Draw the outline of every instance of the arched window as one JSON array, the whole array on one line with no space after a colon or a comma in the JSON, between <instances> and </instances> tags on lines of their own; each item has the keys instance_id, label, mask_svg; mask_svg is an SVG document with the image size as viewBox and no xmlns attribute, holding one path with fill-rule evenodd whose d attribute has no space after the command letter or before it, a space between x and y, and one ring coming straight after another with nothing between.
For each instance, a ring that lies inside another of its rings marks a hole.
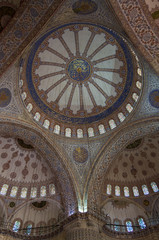
<instances>
[{"instance_id":1,"label":"arched window","mask_svg":"<svg viewBox=\"0 0 159 240\"><path fill-rule=\"evenodd\" d=\"M36 112L34 118L36 121L39 121L41 116L39 112Z\"/></svg>"},{"instance_id":2,"label":"arched window","mask_svg":"<svg viewBox=\"0 0 159 240\"><path fill-rule=\"evenodd\" d=\"M148 189L146 185L142 185L142 188L144 195L148 195L149 193Z\"/></svg>"},{"instance_id":3,"label":"arched window","mask_svg":"<svg viewBox=\"0 0 159 240\"><path fill-rule=\"evenodd\" d=\"M132 222L130 221L126 221L126 227L128 232L133 232Z\"/></svg>"},{"instance_id":4,"label":"arched window","mask_svg":"<svg viewBox=\"0 0 159 240\"><path fill-rule=\"evenodd\" d=\"M88 135L89 137L93 137L94 135L94 129L90 127L89 129L88 127Z\"/></svg>"},{"instance_id":5,"label":"arched window","mask_svg":"<svg viewBox=\"0 0 159 240\"><path fill-rule=\"evenodd\" d=\"M17 220L18 221L15 221L13 228L14 233L15 232L18 232L19 228L20 228L21 222Z\"/></svg>"},{"instance_id":6,"label":"arched window","mask_svg":"<svg viewBox=\"0 0 159 240\"><path fill-rule=\"evenodd\" d=\"M31 190L30 198L31 196L31 198L35 198L37 195L37 188L36 187L32 187Z\"/></svg>"},{"instance_id":7,"label":"arched window","mask_svg":"<svg viewBox=\"0 0 159 240\"><path fill-rule=\"evenodd\" d=\"M21 94L22 100L25 100L27 96L26 92L24 92Z\"/></svg>"},{"instance_id":8,"label":"arched window","mask_svg":"<svg viewBox=\"0 0 159 240\"><path fill-rule=\"evenodd\" d=\"M141 82L137 81L136 84L137 88L140 89L141 89Z\"/></svg>"},{"instance_id":9,"label":"arched window","mask_svg":"<svg viewBox=\"0 0 159 240\"><path fill-rule=\"evenodd\" d=\"M99 132L100 134L104 134L106 132L103 124L101 124L98 126Z\"/></svg>"},{"instance_id":10,"label":"arched window","mask_svg":"<svg viewBox=\"0 0 159 240\"><path fill-rule=\"evenodd\" d=\"M125 197L129 197L129 188L128 187L124 187L124 193Z\"/></svg>"},{"instance_id":11,"label":"arched window","mask_svg":"<svg viewBox=\"0 0 159 240\"><path fill-rule=\"evenodd\" d=\"M141 229L145 229L146 227L146 225L143 218L139 217L141 218L138 218L138 222Z\"/></svg>"},{"instance_id":12,"label":"arched window","mask_svg":"<svg viewBox=\"0 0 159 240\"><path fill-rule=\"evenodd\" d=\"M26 228L26 234L29 235L31 234L32 226L32 224L28 224Z\"/></svg>"},{"instance_id":13,"label":"arched window","mask_svg":"<svg viewBox=\"0 0 159 240\"><path fill-rule=\"evenodd\" d=\"M30 102L27 106L28 113L29 111L30 113L33 108L33 106Z\"/></svg>"},{"instance_id":14,"label":"arched window","mask_svg":"<svg viewBox=\"0 0 159 240\"><path fill-rule=\"evenodd\" d=\"M23 80L21 78L19 82L19 87L21 88L23 85Z\"/></svg>"},{"instance_id":15,"label":"arched window","mask_svg":"<svg viewBox=\"0 0 159 240\"><path fill-rule=\"evenodd\" d=\"M70 128L66 128L65 131L65 136L67 137L71 137L71 129Z\"/></svg>"},{"instance_id":16,"label":"arched window","mask_svg":"<svg viewBox=\"0 0 159 240\"><path fill-rule=\"evenodd\" d=\"M137 102L139 97L136 93L133 93L132 98Z\"/></svg>"},{"instance_id":17,"label":"arched window","mask_svg":"<svg viewBox=\"0 0 159 240\"><path fill-rule=\"evenodd\" d=\"M42 186L40 190L40 195L41 197L45 197L46 195L46 186Z\"/></svg>"},{"instance_id":18,"label":"arched window","mask_svg":"<svg viewBox=\"0 0 159 240\"><path fill-rule=\"evenodd\" d=\"M114 230L116 231L120 231L120 221L117 219L115 219L114 222Z\"/></svg>"},{"instance_id":19,"label":"arched window","mask_svg":"<svg viewBox=\"0 0 159 240\"><path fill-rule=\"evenodd\" d=\"M120 196L120 187L119 186L115 186L115 196Z\"/></svg>"},{"instance_id":20,"label":"arched window","mask_svg":"<svg viewBox=\"0 0 159 240\"><path fill-rule=\"evenodd\" d=\"M49 189L50 195L54 195L55 193L55 185L54 184L50 184L49 187Z\"/></svg>"},{"instance_id":21,"label":"arched window","mask_svg":"<svg viewBox=\"0 0 159 240\"><path fill-rule=\"evenodd\" d=\"M152 181L151 186L154 192L158 192L159 190L157 185L154 181L153 183Z\"/></svg>"},{"instance_id":22,"label":"arched window","mask_svg":"<svg viewBox=\"0 0 159 240\"><path fill-rule=\"evenodd\" d=\"M26 198L27 194L27 188L25 186L23 189L22 187L21 193L20 197L21 195L21 198Z\"/></svg>"},{"instance_id":23,"label":"arched window","mask_svg":"<svg viewBox=\"0 0 159 240\"><path fill-rule=\"evenodd\" d=\"M109 183L107 186L107 194L110 195L112 190L112 187Z\"/></svg>"},{"instance_id":24,"label":"arched window","mask_svg":"<svg viewBox=\"0 0 159 240\"><path fill-rule=\"evenodd\" d=\"M13 186L11 190L10 196L12 197L16 197L17 191L18 191L18 187L17 186Z\"/></svg>"},{"instance_id":25,"label":"arched window","mask_svg":"<svg viewBox=\"0 0 159 240\"><path fill-rule=\"evenodd\" d=\"M114 129L116 126L116 124L114 120L112 118L110 121L109 119L109 124L111 129Z\"/></svg>"},{"instance_id":26,"label":"arched window","mask_svg":"<svg viewBox=\"0 0 159 240\"><path fill-rule=\"evenodd\" d=\"M135 197L139 196L138 186L137 188L137 186L133 186L133 193Z\"/></svg>"},{"instance_id":27,"label":"arched window","mask_svg":"<svg viewBox=\"0 0 159 240\"><path fill-rule=\"evenodd\" d=\"M54 130L55 135L56 134L60 134L60 126L59 125L55 125Z\"/></svg>"},{"instance_id":28,"label":"arched window","mask_svg":"<svg viewBox=\"0 0 159 240\"><path fill-rule=\"evenodd\" d=\"M81 129L77 129L77 138L83 138L83 130Z\"/></svg>"},{"instance_id":29,"label":"arched window","mask_svg":"<svg viewBox=\"0 0 159 240\"><path fill-rule=\"evenodd\" d=\"M118 117L121 123L122 122L125 120L125 117L123 113L121 111L119 114L118 112Z\"/></svg>"},{"instance_id":30,"label":"arched window","mask_svg":"<svg viewBox=\"0 0 159 240\"><path fill-rule=\"evenodd\" d=\"M8 186L7 184L3 184L3 185L0 192L1 195L6 195L7 194Z\"/></svg>"},{"instance_id":31,"label":"arched window","mask_svg":"<svg viewBox=\"0 0 159 240\"><path fill-rule=\"evenodd\" d=\"M134 108L130 105L132 104L127 104L126 107L127 111L130 113L133 109Z\"/></svg>"},{"instance_id":32,"label":"arched window","mask_svg":"<svg viewBox=\"0 0 159 240\"><path fill-rule=\"evenodd\" d=\"M138 68L137 71L138 75L141 76L142 76L142 73L141 68Z\"/></svg>"},{"instance_id":33,"label":"arched window","mask_svg":"<svg viewBox=\"0 0 159 240\"><path fill-rule=\"evenodd\" d=\"M50 121L46 119L44 122L43 126L47 129L48 129L50 125Z\"/></svg>"}]
</instances>

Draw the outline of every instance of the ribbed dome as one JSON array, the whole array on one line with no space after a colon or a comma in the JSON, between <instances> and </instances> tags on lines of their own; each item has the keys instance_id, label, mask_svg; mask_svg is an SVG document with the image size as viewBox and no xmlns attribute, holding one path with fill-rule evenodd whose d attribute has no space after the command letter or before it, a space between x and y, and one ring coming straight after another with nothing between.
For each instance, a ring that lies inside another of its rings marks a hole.
<instances>
[{"instance_id":1,"label":"ribbed dome","mask_svg":"<svg viewBox=\"0 0 159 240\"><path fill-rule=\"evenodd\" d=\"M138 100L140 93L141 85L141 70L138 68L139 64L137 59L121 36L109 29L100 26L89 24L68 24L52 30L39 39L34 45L27 60L24 65L20 84L22 87L22 97L26 105L31 104L32 108L27 109L34 114L39 113L38 122L41 118L48 120L48 128L53 119L58 124L66 124L67 127L73 127L69 124L81 124L83 128L87 123L87 127L95 127L91 125L97 122L105 125L105 129L112 129L125 119L134 108L134 106ZM102 121L107 117L107 124ZM137 69L140 71L137 75ZM112 125L110 119L113 120Z\"/></svg>"}]
</instances>

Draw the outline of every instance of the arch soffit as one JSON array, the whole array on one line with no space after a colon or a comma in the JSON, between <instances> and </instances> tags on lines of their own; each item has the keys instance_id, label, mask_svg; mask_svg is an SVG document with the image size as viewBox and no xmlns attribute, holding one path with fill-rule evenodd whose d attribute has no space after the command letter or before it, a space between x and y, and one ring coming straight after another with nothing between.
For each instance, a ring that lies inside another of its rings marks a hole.
<instances>
[{"instance_id":1,"label":"arch soffit","mask_svg":"<svg viewBox=\"0 0 159 240\"><path fill-rule=\"evenodd\" d=\"M3 213L5 214L4 219L4 221L7 220L8 216L8 207L6 203L3 198L4 197L0 197L0 209L2 207L3 212L0 213L4 214Z\"/></svg>"},{"instance_id":2,"label":"arch soffit","mask_svg":"<svg viewBox=\"0 0 159 240\"><path fill-rule=\"evenodd\" d=\"M105 174L108 168L116 155L123 150L127 143L133 141L137 138L140 138L150 134L154 134L159 131L159 117L155 117L157 118L144 120L132 123L127 126L119 131L107 141L97 156L88 175L88 176L85 187L85 191L84 195L86 199L88 195L88 207L90 203L91 204L95 205L97 201L99 205L100 203L101 188L104 181Z\"/></svg>"},{"instance_id":3,"label":"arch soffit","mask_svg":"<svg viewBox=\"0 0 159 240\"><path fill-rule=\"evenodd\" d=\"M8 136L21 138L32 144L39 151L40 151L45 158L48 162L50 166L53 170L60 184L62 192L61 191L63 201L65 208L69 215L77 206L77 200L71 173L68 166L66 166L66 157L61 156L61 154L59 154L59 150L54 140L51 139L51 141L47 140L47 136L38 129L34 127L34 129L30 127L31 126L23 122L17 121L16 123L10 122L8 122L4 120L0 122L0 135L3 136Z\"/></svg>"},{"instance_id":4,"label":"arch soffit","mask_svg":"<svg viewBox=\"0 0 159 240\"><path fill-rule=\"evenodd\" d=\"M148 10L148 8L145 2L141 0L136 1L132 0L126 1L127 2L112 0L111 3L117 15L120 20L133 43L134 43L156 71L158 74L159 72L159 60L158 56L159 52L158 48L159 36L158 29L159 29L157 25L153 20ZM151 38L147 41L144 40L144 33L149 33L150 37ZM138 14L136 15L131 17L130 11L135 9L135 14ZM142 20L142 25L141 23Z\"/></svg>"}]
</instances>

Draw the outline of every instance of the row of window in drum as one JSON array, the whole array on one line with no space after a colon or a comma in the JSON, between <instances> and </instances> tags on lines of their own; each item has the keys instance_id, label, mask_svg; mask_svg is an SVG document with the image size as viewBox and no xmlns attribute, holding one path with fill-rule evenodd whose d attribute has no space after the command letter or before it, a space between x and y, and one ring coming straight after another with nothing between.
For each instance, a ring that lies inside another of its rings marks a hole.
<instances>
[{"instance_id":1,"label":"row of window in drum","mask_svg":"<svg viewBox=\"0 0 159 240\"><path fill-rule=\"evenodd\" d=\"M120 221L121 220L115 219L113 225L113 230L116 231L120 232L121 230L121 232L125 230L124 228L126 227L127 233L128 232L133 232L135 230L144 229L146 228L146 224L143 218L142 217L138 217L140 218L137 218L137 224L134 228L133 223L131 220L127 220L125 223L126 226L125 225L123 229L123 226Z\"/></svg>"},{"instance_id":2,"label":"row of window in drum","mask_svg":"<svg viewBox=\"0 0 159 240\"><path fill-rule=\"evenodd\" d=\"M105 128L103 124L100 124L98 127L99 132L100 134L104 134L106 132ZM114 129L117 126L114 120L112 118L109 122L110 129ZM77 129L77 138L83 138L84 134L82 129ZM89 129L88 127L88 136L91 137L95 136L94 130L91 126ZM67 137L71 137L72 133L71 129L70 128L66 128L65 131L65 136ZM126 118L122 112L118 113L118 115L120 122L123 122L125 119ZM49 129L50 123L50 121L46 119L45 118L43 125L46 129ZM54 127L54 131L52 131L56 134L60 134L60 127L59 125L55 125ZM41 117L40 113L38 112L36 112L34 116L34 119L37 121L39 121ZM132 112L133 108L129 102L126 106L126 108L129 113ZM27 109L30 113L33 108L33 106L30 102L27 106ZM133 93L132 98L137 102L139 96L135 93ZM26 98L26 93L24 92L23 91L22 96L23 100L27 99ZM138 80L137 82L137 86L140 90L141 88L141 84Z\"/></svg>"},{"instance_id":3,"label":"row of window in drum","mask_svg":"<svg viewBox=\"0 0 159 240\"><path fill-rule=\"evenodd\" d=\"M0 194L4 196L6 195L9 187L9 185L5 184L3 184L1 189ZM11 197L16 197L18 191L18 187L17 186L13 186L11 189L10 194ZM25 187L24 186L21 190L20 197L22 198L26 198L27 196L28 189ZM31 190L30 194L30 198L36 198L37 196L37 189L36 187L32 187ZM40 191L40 197L45 197L47 194L46 186L41 186ZM50 195L54 195L55 193L55 186L54 184L50 184L49 187L49 193Z\"/></svg>"},{"instance_id":4,"label":"row of window in drum","mask_svg":"<svg viewBox=\"0 0 159 240\"><path fill-rule=\"evenodd\" d=\"M115 220L114 221L113 226L113 230L119 232L124 230L126 229L122 229L123 227L122 225L121 227L121 222L117 219ZM131 220L128 220L124 223L126 224L126 228L127 232L133 232L134 230L133 224ZM139 225L134 227L139 227L140 229L144 229L146 228L146 224L143 218L141 217L137 219L138 224ZM13 227L13 231L17 233L20 228L21 222L17 220L14 223ZM26 235L30 235L31 233L31 231L33 226L31 223L27 225L25 229L26 229Z\"/></svg>"},{"instance_id":5,"label":"row of window in drum","mask_svg":"<svg viewBox=\"0 0 159 240\"><path fill-rule=\"evenodd\" d=\"M155 193L159 191L157 184L155 182L151 182L151 186L154 193L155 191ZM137 186L133 186L132 188L134 196L137 197L139 196L139 191ZM149 193L148 187L146 185L142 185L142 190L144 194L144 195L148 195ZM125 197L129 197L130 195L129 189L126 185L124 188L124 195ZM115 186L115 196L120 196L120 188L119 186ZM107 186L107 193L109 196L112 192L112 187L109 183Z\"/></svg>"}]
</instances>

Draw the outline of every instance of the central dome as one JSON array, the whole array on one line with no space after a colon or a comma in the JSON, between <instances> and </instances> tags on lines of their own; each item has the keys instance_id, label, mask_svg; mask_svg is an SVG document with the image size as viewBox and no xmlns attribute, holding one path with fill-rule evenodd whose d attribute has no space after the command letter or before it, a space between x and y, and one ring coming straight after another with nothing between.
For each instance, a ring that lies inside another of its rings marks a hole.
<instances>
[{"instance_id":1,"label":"central dome","mask_svg":"<svg viewBox=\"0 0 159 240\"><path fill-rule=\"evenodd\" d=\"M130 94L131 89L136 88L136 82L133 83L136 73L134 74L135 65L133 59L132 53L125 40L115 32L105 27L91 24L81 23L72 24L71 23L52 30L48 32L35 43L31 51L25 64L26 70L23 66L23 76L26 80L22 89L25 89L22 99L34 106L36 105L36 110L44 119L53 120L63 124L91 124L95 122L104 120L107 117L115 113L117 109L121 110L124 103L133 101L127 101Z\"/></svg>"}]
</instances>

